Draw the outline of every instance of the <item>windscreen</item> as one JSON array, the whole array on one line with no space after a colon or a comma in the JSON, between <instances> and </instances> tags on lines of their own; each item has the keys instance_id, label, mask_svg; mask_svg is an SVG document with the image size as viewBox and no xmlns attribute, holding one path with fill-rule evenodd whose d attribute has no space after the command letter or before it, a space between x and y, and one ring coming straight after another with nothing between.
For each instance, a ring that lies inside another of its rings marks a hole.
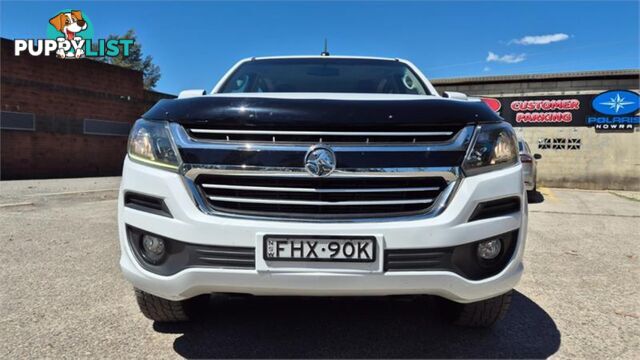
<instances>
[{"instance_id":1,"label":"windscreen","mask_svg":"<svg viewBox=\"0 0 640 360\"><path fill-rule=\"evenodd\" d=\"M359 93L402 94L427 95L429 91L411 69L403 63L391 60L318 58L316 59L270 59L249 61L241 65L224 84L221 89L221 93L297 92Z\"/></svg>"}]
</instances>

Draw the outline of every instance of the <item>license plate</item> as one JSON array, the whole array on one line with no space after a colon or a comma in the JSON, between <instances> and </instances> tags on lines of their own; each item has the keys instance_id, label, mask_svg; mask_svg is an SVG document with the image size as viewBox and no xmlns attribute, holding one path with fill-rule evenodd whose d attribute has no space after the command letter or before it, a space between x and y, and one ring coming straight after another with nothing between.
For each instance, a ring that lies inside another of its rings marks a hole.
<instances>
[{"instance_id":1,"label":"license plate","mask_svg":"<svg viewBox=\"0 0 640 360\"><path fill-rule=\"evenodd\" d=\"M263 256L266 261L313 261L336 262L371 262L375 261L376 253L376 241L375 237L322 236L312 236L268 235L264 238Z\"/></svg>"}]
</instances>

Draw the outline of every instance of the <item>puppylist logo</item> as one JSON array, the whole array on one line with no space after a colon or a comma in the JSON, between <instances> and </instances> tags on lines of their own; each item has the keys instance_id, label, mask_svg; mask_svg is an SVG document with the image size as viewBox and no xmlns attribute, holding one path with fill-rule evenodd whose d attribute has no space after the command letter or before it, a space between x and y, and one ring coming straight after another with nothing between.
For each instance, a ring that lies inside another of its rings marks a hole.
<instances>
[{"instance_id":1,"label":"puppylist logo","mask_svg":"<svg viewBox=\"0 0 640 360\"><path fill-rule=\"evenodd\" d=\"M129 39L99 39L94 42L93 37L94 32L93 25L89 17L80 10L65 9L59 12L49 20L47 28L47 39L16 39L14 53L16 57L26 52L32 56L55 56L62 59L73 59L99 57L129 56L130 47L135 40Z\"/></svg>"}]
</instances>

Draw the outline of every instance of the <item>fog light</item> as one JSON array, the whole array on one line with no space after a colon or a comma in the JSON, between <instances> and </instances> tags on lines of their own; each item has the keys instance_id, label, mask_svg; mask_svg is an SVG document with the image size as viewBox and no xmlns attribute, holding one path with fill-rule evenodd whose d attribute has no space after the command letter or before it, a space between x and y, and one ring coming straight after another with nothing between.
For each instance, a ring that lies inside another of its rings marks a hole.
<instances>
[{"instance_id":1,"label":"fog light","mask_svg":"<svg viewBox=\"0 0 640 360\"><path fill-rule=\"evenodd\" d=\"M489 240L478 243L477 254L481 259L487 260L491 260L497 257L500 253L502 246L502 241L498 238Z\"/></svg>"},{"instance_id":2,"label":"fog light","mask_svg":"<svg viewBox=\"0 0 640 360\"><path fill-rule=\"evenodd\" d=\"M155 264L160 262L164 256L165 252L165 247L164 240L158 237L148 234L144 234L142 238L142 242L143 254L146 260L150 262Z\"/></svg>"}]
</instances>

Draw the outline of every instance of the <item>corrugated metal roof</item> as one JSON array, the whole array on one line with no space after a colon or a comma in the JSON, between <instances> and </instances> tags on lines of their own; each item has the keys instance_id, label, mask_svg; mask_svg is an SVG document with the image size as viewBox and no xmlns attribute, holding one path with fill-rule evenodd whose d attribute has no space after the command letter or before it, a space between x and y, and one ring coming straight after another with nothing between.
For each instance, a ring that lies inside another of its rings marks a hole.
<instances>
[{"instance_id":1,"label":"corrugated metal roof","mask_svg":"<svg viewBox=\"0 0 640 360\"><path fill-rule=\"evenodd\" d=\"M451 78L431 79L432 84L437 85L451 84L482 83L511 82L533 81L540 80L547 81L569 79L576 79L599 78L633 76L640 77L640 69L624 69L620 70L587 71L577 72L558 73L538 74L522 74L516 75L494 76L465 77L459 78Z\"/></svg>"}]
</instances>

